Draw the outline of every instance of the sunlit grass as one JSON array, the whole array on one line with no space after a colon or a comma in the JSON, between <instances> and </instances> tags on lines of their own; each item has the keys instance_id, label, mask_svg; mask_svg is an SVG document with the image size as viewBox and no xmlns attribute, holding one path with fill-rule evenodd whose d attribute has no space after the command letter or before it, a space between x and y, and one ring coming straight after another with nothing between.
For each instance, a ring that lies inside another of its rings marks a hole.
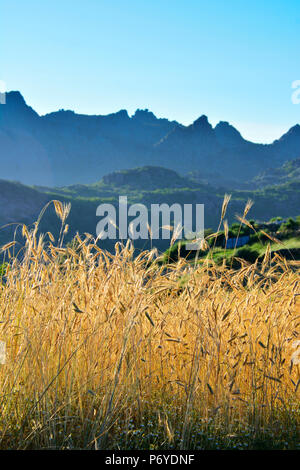
<instances>
[{"instance_id":1,"label":"sunlit grass","mask_svg":"<svg viewBox=\"0 0 300 470\"><path fill-rule=\"evenodd\" d=\"M182 260L174 264L159 266L154 260L155 251L145 252L134 258L131 244L122 247L117 244L115 254L111 255L101 250L90 236L77 237L72 247L63 248L62 238L55 244L50 234L38 239L37 232L24 229L25 249L21 255L9 259L9 268L0 287L1 316L0 340L7 343L7 362L0 366L1 399L0 448L95 448L148 449L245 448L297 448L299 443L300 341L300 295L299 272L283 260L277 259L276 264L243 266L238 270L204 263L195 267ZM64 225L67 208L57 206L56 210ZM17 246L6 246L6 253L13 251Z\"/></svg>"}]
</instances>

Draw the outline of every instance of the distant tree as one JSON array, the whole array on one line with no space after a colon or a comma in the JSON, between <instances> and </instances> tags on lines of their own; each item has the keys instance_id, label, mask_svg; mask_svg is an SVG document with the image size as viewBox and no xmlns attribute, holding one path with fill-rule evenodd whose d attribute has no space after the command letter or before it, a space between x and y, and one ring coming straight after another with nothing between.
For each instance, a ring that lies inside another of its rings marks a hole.
<instances>
[{"instance_id":1,"label":"distant tree","mask_svg":"<svg viewBox=\"0 0 300 470\"><path fill-rule=\"evenodd\" d=\"M282 223L279 230L284 232L285 231L293 231L298 229L299 227L299 222L295 221L294 219L290 217L285 223Z\"/></svg>"}]
</instances>

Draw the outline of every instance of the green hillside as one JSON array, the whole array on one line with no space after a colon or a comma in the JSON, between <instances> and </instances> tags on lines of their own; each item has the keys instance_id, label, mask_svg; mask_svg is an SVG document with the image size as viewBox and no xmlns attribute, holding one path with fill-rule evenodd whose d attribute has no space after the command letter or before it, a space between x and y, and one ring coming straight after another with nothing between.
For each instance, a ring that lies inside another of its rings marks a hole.
<instances>
[{"instance_id":1,"label":"green hillside","mask_svg":"<svg viewBox=\"0 0 300 470\"><path fill-rule=\"evenodd\" d=\"M145 204L150 211L151 204L205 204L205 227L216 231L219 224L224 193L230 193L231 197L226 216L230 225L236 220L236 214L242 214L246 203L248 199L254 200L254 204L249 214L250 218L260 221L268 220L274 217L295 217L299 214L300 200L300 182L295 181L254 190L236 190L230 191L230 188L217 188L179 175L173 171L158 167L145 167L113 173L90 185L81 184L55 188L35 186L31 187L12 182L0 181L0 205L1 209L0 220L1 226L14 222L31 224L37 219L40 212L47 202L56 199L71 203L71 211L68 219L69 229L65 236L66 243L72 239L76 232L83 233L88 232L95 236L96 226L99 220L96 216L96 209L100 203L111 203L117 208L120 195L128 195L128 204L139 203ZM40 225L40 231L45 232L50 231L57 237L61 227L51 204L43 216ZM14 235L12 229L5 228L0 230L0 240L3 244L11 240ZM155 245L161 251L167 250L169 240L156 240ZM151 247L151 241L137 240L134 245L139 249ZM113 251L115 241L102 241L102 247Z\"/></svg>"},{"instance_id":2,"label":"green hillside","mask_svg":"<svg viewBox=\"0 0 300 470\"><path fill-rule=\"evenodd\" d=\"M251 221L251 227L241 223L233 223L228 229L227 234L224 230L214 233L210 233L213 231L206 230L204 241L199 251L189 251L186 247L186 240L182 240L178 241L168 248L159 261L165 263L175 262L180 258L184 258L196 262L202 262L205 260L212 260L218 264L226 263L227 265L236 266L241 264L236 259L240 259L250 263L263 260L268 251L271 257L276 254L290 260L300 261L300 215L294 219L289 217L286 221L271 221L267 223L259 223ZM243 239L247 238L245 244L241 243Z\"/></svg>"}]
</instances>

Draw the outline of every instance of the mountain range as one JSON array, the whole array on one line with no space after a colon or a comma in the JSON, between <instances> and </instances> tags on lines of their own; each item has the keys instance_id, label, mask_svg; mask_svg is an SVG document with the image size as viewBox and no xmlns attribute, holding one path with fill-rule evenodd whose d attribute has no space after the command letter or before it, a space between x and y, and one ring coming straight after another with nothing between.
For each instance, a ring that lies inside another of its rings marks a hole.
<instances>
[{"instance_id":1,"label":"mountain range","mask_svg":"<svg viewBox=\"0 0 300 470\"><path fill-rule=\"evenodd\" d=\"M104 116L89 116L63 110L41 116L30 107L19 92L13 91L6 94L6 105L0 105L0 160L1 164L0 197L0 245L15 238L22 244L21 230L16 223L25 223L31 226L44 206L53 199L71 203L72 207L68 221L70 227L64 241L70 241L77 231L81 233L88 232L94 235L97 222L96 209L100 203L109 202L117 206L119 195L128 195L128 203L143 203L150 209L151 203L188 204L203 203L205 207L205 227L216 229L220 219L220 211L225 191L232 194L226 217L233 222L237 213L241 214L248 199L255 200L250 216L263 221L277 216L286 217L299 215L300 197L300 126L296 125L279 139L270 144L258 144L245 140L237 130L227 122L223 121L213 127L204 114L188 127L177 122L158 118L148 110L137 110L132 117L124 110ZM40 225L41 232L51 231L57 238L60 227L54 209L51 204L46 211ZM169 240L158 240L155 245L161 250L168 248ZM101 244L109 250L114 250L114 241L106 241ZM139 249L146 248L144 241L137 240L135 246Z\"/></svg>"},{"instance_id":2,"label":"mountain range","mask_svg":"<svg viewBox=\"0 0 300 470\"><path fill-rule=\"evenodd\" d=\"M280 138L271 144L258 144L245 140L237 130L227 122L223 121L213 127L204 114L188 127L167 119L157 118L151 111L138 109L133 116L129 116L126 110L107 115L82 115L69 110L62 110L41 116L27 104L19 91L11 91L6 94L6 105L0 105L0 148L1 178L20 182L28 185L57 186L92 183L101 179L104 175L119 170L147 166L158 166L177 171L180 175L199 174L211 184L236 187L244 184L269 168L279 167L289 160L300 158L300 125L296 125Z\"/></svg>"}]
</instances>

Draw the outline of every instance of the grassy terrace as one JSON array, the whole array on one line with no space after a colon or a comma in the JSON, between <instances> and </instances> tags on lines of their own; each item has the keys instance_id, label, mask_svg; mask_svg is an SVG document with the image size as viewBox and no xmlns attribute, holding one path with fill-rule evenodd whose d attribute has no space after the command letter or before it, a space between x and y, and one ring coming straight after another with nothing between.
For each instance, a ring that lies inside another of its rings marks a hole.
<instances>
[{"instance_id":1,"label":"grassy terrace","mask_svg":"<svg viewBox=\"0 0 300 470\"><path fill-rule=\"evenodd\" d=\"M281 241L281 243L274 243L270 242L269 246L272 253L283 249L292 250L300 247L300 237L291 237L293 238L288 238ZM225 250L221 248L215 248L212 254L213 260L218 263L224 260L224 257L227 261L231 261L234 256L239 256L239 252L238 249L227 249ZM251 252L257 253L259 257L264 256L268 247L268 244L262 244L261 242L257 242L249 245L249 251ZM293 253L291 250L291 256Z\"/></svg>"},{"instance_id":2,"label":"grassy terrace","mask_svg":"<svg viewBox=\"0 0 300 470\"><path fill-rule=\"evenodd\" d=\"M228 263L232 266L236 258L244 260L253 264L257 259L261 261L265 255L274 254L282 255L296 261L300 259L300 216L295 219L291 218L285 221L275 223L277 218L272 222L266 224L258 223L254 221L249 222L240 217L241 223L233 223L229 228L226 221L223 222L225 230L212 233L212 230L205 230L204 239L198 252L194 251L189 251L185 248L186 240L180 240L172 244L168 250L160 258L160 262L167 263L176 261L180 258L184 258L192 263L197 262L201 263L206 260L213 260L216 264ZM242 246L238 246L238 241L244 236L248 237L248 241ZM230 240L233 241L229 249L227 247Z\"/></svg>"}]
</instances>

